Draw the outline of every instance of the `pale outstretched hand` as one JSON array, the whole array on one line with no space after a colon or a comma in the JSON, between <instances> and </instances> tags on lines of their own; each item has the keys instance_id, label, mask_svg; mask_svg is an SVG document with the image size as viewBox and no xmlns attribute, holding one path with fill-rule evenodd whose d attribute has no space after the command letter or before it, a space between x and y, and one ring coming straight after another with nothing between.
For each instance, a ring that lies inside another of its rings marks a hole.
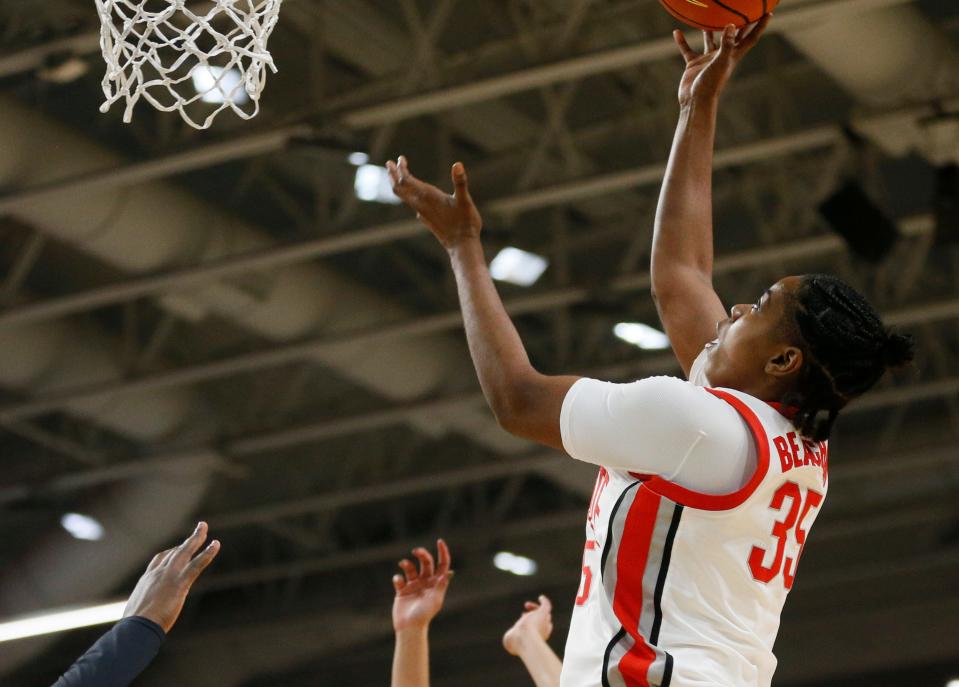
<instances>
[{"instance_id":1,"label":"pale outstretched hand","mask_svg":"<svg viewBox=\"0 0 959 687\"><path fill-rule=\"evenodd\" d=\"M396 162L390 161L386 164L391 180L393 192L408 206L417 213L417 217L434 235L448 251L464 240L478 238L482 227L482 219L469 194L467 173L462 163L458 162L452 166L451 176L455 192L451 196L438 188L417 178L410 173L405 156L400 156Z\"/></svg>"},{"instance_id":2,"label":"pale outstretched hand","mask_svg":"<svg viewBox=\"0 0 959 687\"><path fill-rule=\"evenodd\" d=\"M525 611L509 630L504 634L503 645L507 652L513 655L519 655L522 651L525 643L531 638L539 638L544 641L548 640L553 630L553 626L551 614L552 606L551 601L545 595L539 595L538 603L529 601L524 604Z\"/></svg>"},{"instance_id":3,"label":"pale outstretched hand","mask_svg":"<svg viewBox=\"0 0 959 687\"><path fill-rule=\"evenodd\" d=\"M676 30L673 35L686 64L686 68L680 83L679 94L680 105L685 106L698 99L712 99L718 97L741 59L756 45L769 23L771 15L767 14L754 25L737 30L733 25L728 25L720 35L720 41L718 46L713 32L703 31L704 52L700 54L691 49L682 31Z\"/></svg>"},{"instance_id":4,"label":"pale outstretched hand","mask_svg":"<svg viewBox=\"0 0 959 687\"><path fill-rule=\"evenodd\" d=\"M426 627L442 608L449 582L452 577L450 552L445 542L441 538L437 543L437 561L434 569L434 560L430 552L423 548L414 549L412 553L419 562L419 570L411 561L404 559L398 563L404 574L398 574L393 577L393 586L396 591L392 614L395 632L417 627Z\"/></svg>"},{"instance_id":5,"label":"pale outstretched hand","mask_svg":"<svg viewBox=\"0 0 959 687\"><path fill-rule=\"evenodd\" d=\"M180 545L157 554L151 561L135 587L126 605L123 617L138 616L154 621L166 632L170 631L179 616L192 585L213 560L220 549L220 541L214 540L201 551L201 547L206 540L208 528L206 522L200 522L190 536Z\"/></svg>"}]
</instances>

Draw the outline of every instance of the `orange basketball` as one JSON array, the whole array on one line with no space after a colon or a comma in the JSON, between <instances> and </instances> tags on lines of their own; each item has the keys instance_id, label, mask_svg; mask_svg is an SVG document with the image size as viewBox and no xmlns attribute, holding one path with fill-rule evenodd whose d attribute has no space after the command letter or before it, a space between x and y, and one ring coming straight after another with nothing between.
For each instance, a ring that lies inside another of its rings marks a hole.
<instances>
[{"instance_id":1,"label":"orange basketball","mask_svg":"<svg viewBox=\"0 0 959 687\"><path fill-rule=\"evenodd\" d=\"M765 14L772 11L780 0L659 0L665 9L677 19L690 26L705 30L721 31L726 25L731 24L740 27L757 21Z\"/></svg>"}]
</instances>

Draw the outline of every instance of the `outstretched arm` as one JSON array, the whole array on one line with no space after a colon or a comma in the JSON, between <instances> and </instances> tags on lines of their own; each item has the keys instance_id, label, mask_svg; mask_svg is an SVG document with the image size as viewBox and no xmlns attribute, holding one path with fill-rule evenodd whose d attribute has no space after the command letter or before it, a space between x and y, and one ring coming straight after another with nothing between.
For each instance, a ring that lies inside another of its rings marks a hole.
<instances>
[{"instance_id":1,"label":"outstretched arm","mask_svg":"<svg viewBox=\"0 0 959 687\"><path fill-rule=\"evenodd\" d=\"M750 31L727 27L717 47L711 32L704 32L705 52L701 54L693 53L680 30L673 33L686 64L679 91L680 115L659 201L655 222L651 263L652 289L660 317L684 372L688 375L691 365L705 344L716 337L716 323L725 317L725 310L712 285L713 250L712 203L711 195L713 154L718 104L721 92L739 61L756 44L769 21L768 14Z\"/></svg>"},{"instance_id":2,"label":"outstretched arm","mask_svg":"<svg viewBox=\"0 0 959 687\"><path fill-rule=\"evenodd\" d=\"M562 663L559 658L547 643L553 628L551 616L551 601L541 594L538 603L527 601L525 605L525 611L512 627L504 635L503 644L508 653L520 658L530 675L536 687L559 687Z\"/></svg>"},{"instance_id":3,"label":"outstretched arm","mask_svg":"<svg viewBox=\"0 0 959 687\"><path fill-rule=\"evenodd\" d=\"M180 545L157 554L152 560L139 580L126 605L123 619L104 635L55 683L53 687L124 687L134 681L156 656L166 636L177 620L193 583L218 554L220 544L216 539L201 551L208 529L206 523L200 522L191 536Z\"/></svg>"},{"instance_id":4,"label":"outstretched arm","mask_svg":"<svg viewBox=\"0 0 959 687\"><path fill-rule=\"evenodd\" d=\"M426 549L418 548L412 552L419 562L419 570L411 561L404 559L398 563L404 575L394 575L393 584L396 592L392 614L395 636L395 645L391 685L395 687L429 687L429 667L428 634L429 624L441 609L452 573L450 569L451 561L449 550L443 540L437 540L438 557L434 571L434 559Z\"/></svg>"},{"instance_id":5,"label":"outstretched arm","mask_svg":"<svg viewBox=\"0 0 959 687\"><path fill-rule=\"evenodd\" d=\"M559 419L564 397L578 377L542 375L533 368L517 331L505 309L490 276L480 239L482 220L469 194L466 170L460 162L452 166L452 179L455 191L450 195L414 177L409 171L405 156L387 163L395 193L416 212L418 217L433 233L448 252L455 276L470 352L486 399L501 425L513 434L557 448L562 449Z\"/></svg>"}]
</instances>

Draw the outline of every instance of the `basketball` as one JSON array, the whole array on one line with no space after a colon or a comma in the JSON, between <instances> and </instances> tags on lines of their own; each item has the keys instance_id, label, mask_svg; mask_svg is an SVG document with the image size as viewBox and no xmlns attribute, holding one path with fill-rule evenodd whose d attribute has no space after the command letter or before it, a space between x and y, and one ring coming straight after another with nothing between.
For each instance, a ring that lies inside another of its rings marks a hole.
<instances>
[{"instance_id":1,"label":"basketball","mask_svg":"<svg viewBox=\"0 0 959 687\"><path fill-rule=\"evenodd\" d=\"M690 26L705 30L721 31L729 24L742 27L759 20L763 15L773 11L780 0L659 0L664 8L678 20Z\"/></svg>"}]
</instances>

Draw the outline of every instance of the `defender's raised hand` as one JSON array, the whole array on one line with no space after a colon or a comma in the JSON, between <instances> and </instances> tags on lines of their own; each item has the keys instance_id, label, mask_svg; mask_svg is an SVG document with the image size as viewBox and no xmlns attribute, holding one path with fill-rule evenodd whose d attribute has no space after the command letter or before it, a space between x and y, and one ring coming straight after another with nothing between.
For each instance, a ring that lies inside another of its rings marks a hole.
<instances>
[{"instance_id":1,"label":"defender's raised hand","mask_svg":"<svg viewBox=\"0 0 959 687\"><path fill-rule=\"evenodd\" d=\"M467 173L462 163L458 162L452 166L451 175L455 192L451 196L440 189L417 178L410 173L405 156L400 156L396 162L390 161L386 164L395 194L407 205L417 213L417 217L436 237L447 250L456 247L461 241L478 238L482 225L482 219L469 194Z\"/></svg>"},{"instance_id":2,"label":"defender's raised hand","mask_svg":"<svg viewBox=\"0 0 959 687\"><path fill-rule=\"evenodd\" d=\"M537 602L527 601L524 606L524 612L514 624L504 635L502 642L507 652L517 656L521 654L527 641L531 638L537 638L545 641L549 639L553 629L552 616L551 618L552 604L548 597L540 595Z\"/></svg>"},{"instance_id":3,"label":"defender's raised hand","mask_svg":"<svg viewBox=\"0 0 959 687\"><path fill-rule=\"evenodd\" d=\"M700 54L691 49L682 31L676 30L673 35L686 64L686 68L681 81L679 91L679 100L681 105L685 106L697 99L705 98L710 99L718 97L739 62L757 43L768 25L771 15L767 14L755 25L737 30L733 25L728 25L720 35L720 42L718 46L713 32L703 31L704 52Z\"/></svg>"},{"instance_id":4,"label":"defender's raised hand","mask_svg":"<svg viewBox=\"0 0 959 687\"><path fill-rule=\"evenodd\" d=\"M409 560L404 559L398 563L404 574L398 574L393 577L393 585L396 592L392 612L394 628L397 633L410 628L426 627L442 608L448 586L452 573L450 569L451 559L449 550L445 542L441 539L436 542L438 555L434 569L434 560L430 552L423 548L414 549L412 553L419 562L419 568Z\"/></svg>"},{"instance_id":5,"label":"defender's raised hand","mask_svg":"<svg viewBox=\"0 0 959 687\"><path fill-rule=\"evenodd\" d=\"M146 618L156 623L166 632L170 631L179 616L191 587L201 573L208 567L219 551L220 543L215 539L200 552L200 549L207 537L207 523L200 522L192 534L181 545L156 554L139 580L126 605L123 617L138 616Z\"/></svg>"},{"instance_id":6,"label":"defender's raised hand","mask_svg":"<svg viewBox=\"0 0 959 687\"><path fill-rule=\"evenodd\" d=\"M547 643L553 629L551 614L552 604L548 598L541 595L538 603L527 601L525 605L525 611L503 637L503 645L507 652L520 658L530 675L536 687L559 687L562 663Z\"/></svg>"}]
</instances>

